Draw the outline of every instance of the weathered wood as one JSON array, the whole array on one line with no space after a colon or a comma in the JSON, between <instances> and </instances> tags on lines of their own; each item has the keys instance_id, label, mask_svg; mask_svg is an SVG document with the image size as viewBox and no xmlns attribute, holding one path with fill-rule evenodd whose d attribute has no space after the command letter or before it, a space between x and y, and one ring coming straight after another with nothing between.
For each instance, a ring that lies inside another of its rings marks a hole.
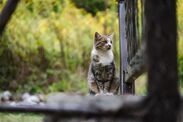
<instances>
[{"instance_id":1,"label":"weathered wood","mask_svg":"<svg viewBox=\"0 0 183 122\"><path fill-rule=\"evenodd\" d=\"M177 77L177 62L176 58L177 54L176 49L176 7L175 0L145 0L145 29L146 52L146 63L148 74L148 97L142 98L144 97L130 96L102 96L98 97L86 96L85 97L79 96L55 96L50 98L51 100L47 105L43 106L12 106L0 105L0 112L31 112L48 114L50 115L45 118L45 122L78 121L78 122L83 121L130 121L134 122L138 121L149 122L174 122L177 120L178 110L180 104L180 100L178 92ZM125 83L121 86L127 91L134 91L128 86L132 86L131 82L127 83L129 84ZM121 65L126 67L121 70L122 79L124 82L127 65ZM124 30L119 30L124 34L122 40L120 37L120 42L125 43L125 48L127 47L126 44L127 41L125 37ZM135 62L137 58L131 56L135 55L131 55L129 66ZM132 75L137 73L132 73L142 69L137 67L136 71L128 71L132 72L130 77L137 77ZM129 52L132 51L130 54L137 52L130 49L134 46L129 46ZM122 18L124 21L124 12ZM129 43L129 45L133 45L133 43ZM126 61L127 57L124 58L125 62ZM131 36L134 35L130 32ZM127 56L125 51L126 54L122 56ZM122 24L122 21L119 22ZM124 9L124 5L122 8ZM131 79L132 81L135 79Z\"/></svg>"},{"instance_id":2,"label":"weathered wood","mask_svg":"<svg viewBox=\"0 0 183 122\"><path fill-rule=\"evenodd\" d=\"M136 53L138 48L139 48L139 35L138 16L138 2L135 0L124 0L119 1L119 15L120 41L120 50L121 56L120 60L122 63L121 62L120 75L123 77L120 77L122 82L121 88L122 87L123 94L134 94L135 92L134 75L136 76L140 75L138 74L132 70L133 72L133 74L132 74L128 71L131 70L130 63L131 62L133 62L133 60L132 60ZM128 80L128 82L124 82L126 81L127 78Z\"/></svg>"},{"instance_id":3,"label":"weathered wood","mask_svg":"<svg viewBox=\"0 0 183 122\"><path fill-rule=\"evenodd\" d=\"M70 122L74 121L75 122L87 121L92 120L93 122L97 121L112 122L121 122L119 121L128 122L143 122L143 118L149 110L153 107L154 107L154 102L156 101L148 102L150 100L145 98L147 97L139 96L102 96L98 97L88 96L77 96L61 94L56 94L58 95L52 95L49 99L47 104L43 106L33 105L35 106L18 106L0 105L0 112L7 112L18 113L16 112L28 113L33 112L31 113L45 114L46 116L44 120L46 122L58 122L56 121L66 122L64 121ZM180 112L179 117L179 121L181 122L183 115L182 117L183 112L181 110ZM183 104L183 100L182 98L182 102ZM180 109L183 110L183 108Z\"/></svg>"},{"instance_id":4,"label":"weathered wood","mask_svg":"<svg viewBox=\"0 0 183 122\"><path fill-rule=\"evenodd\" d=\"M146 60L148 75L148 91L149 101L152 105L144 119L145 122L176 122L176 119L180 101L179 96L178 89L177 66L177 46L176 42L177 38L176 17L176 0L145 0L145 6L144 10L145 14L145 30L146 52Z\"/></svg>"},{"instance_id":5,"label":"weathered wood","mask_svg":"<svg viewBox=\"0 0 183 122\"><path fill-rule=\"evenodd\" d=\"M88 96L84 97L78 96L63 96L58 94L58 96L56 95L50 97L49 99L49 103L53 104L58 103L56 104L62 105L68 108L74 107L80 111L85 110L86 111L82 114L77 114L77 116L72 117L74 116L67 117L61 113L62 114L48 116L45 118L45 122L52 122L59 121L57 122L66 121L71 122L72 120L77 122L86 121L91 121L95 122L99 121L106 122L119 122L123 120L124 122L129 121L135 122L141 120L141 116L145 113L142 109L143 104L142 102L144 98L145 97L133 96L104 96L94 97ZM86 113L88 112L86 110L90 111L90 113Z\"/></svg>"},{"instance_id":6,"label":"weathered wood","mask_svg":"<svg viewBox=\"0 0 183 122\"><path fill-rule=\"evenodd\" d=\"M119 31L120 35L119 33L120 37L119 36L120 40L120 94L123 94L125 91L125 93L127 92L129 93L125 86L124 80L125 78L125 71L128 63L127 60L128 56L127 51L127 46L126 33L125 24L126 26L125 19L125 7L124 0L119 0Z\"/></svg>"},{"instance_id":7,"label":"weathered wood","mask_svg":"<svg viewBox=\"0 0 183 122\"><path fill-rule=\"evenodd\" d=\"M11 16L15 10L17 5L19 1L20 0L7 0L7 2L2 11L0 15L0 34L1 36L3 32L5 28L5 27L10 19L11 17Z\"/></svg>"},{"instance_id":8,"label":"weathered wood","mask_svg":"<svg viewBox=\"0 0 183 122\"><path fill-rule=\"evenodd\" d=\"M128 82L129 83L137 79L140 75L146 71L145 69L144 58L144 52L142 48L140 48L135 55L130 61L129 65L128 65L125 77L125 82Z\"/></svg>"},{"instance_id":9,"label":"weathered wood","mask_svg":"<svg viewBox=\"0 0 183 122\"><path fill-rule=\"evenodd\" d=\"M73 121L76 122L86 121L92 120L93 122L98 121L119 122L123 120L124 122L128 121L135 122L140 122L141 119L144 114L145 110L144 109L144 102L143 102L145 98L141 96L129 96L131 95L125 96L100 96L96 97L90 96L85 96L58 94L54 94L56 95L52 95L48 98L48 102L46 105L42 106L35 105L31 106L22 106L20 105L16 106L0 105L0 112L15 112L15 113L19 112L26 113L41 113L46 115L46 116L44 120L46 122L68 121L69 122Z\"/></svg>"},{"instance_id":10,"label":"weathered wood","mask_svg":"<svg viewBox=\"0 0 183 122\"><path fill-rule=\"evenodd\" d=\"M95 117L97 118L91 117L80 117L82 116L74 118L75 117L73 117L69 119L67 118L62 118L61 120L59 115L55 115L54 117L50 118L46 118L45 117L44 122L142 122L142 120L140 118L136 117L114 117L116 116L112 117L107 117L109 116L103 117Z\"/></svg>"},{"instance_id":11,"label":"weathered wood","mask_svg":"<svg viewBox=\"0 0 183 122\"><path fill-rule=\"evenodd\" d=\"M136 14L134 16L136 15L138 17L134 18L137 20L135 21L136 27L136 36L134 36L136 41L137 42L135 42L137 46L135 47L134 47L137 51L133 53L130 60L129 61L126 72L125 78L125 82L130 83L135 81L142 73L146 72L145 63L144 52L145 52L144 35L144 25L143 23L144 19L143 21L144 15L144 0L140 0L140 3L137 1L139 0L135 1L136 7L137 11L136 9ZM141 16L140 22L137 21L139 21L138 16ZM139 5L140 4L140 10L137 9ZM141 27L138 26L141 25Z\"/></svg>"},{"instance_id":12,"label":"weathered wood","mask_svg":"<svg viewBox=\"0 0 183 122\"><path fill-rule=\"evenodd\" d=\"M140 116L140 114L135 111L131 110L134 109L139 109L140 103L143 101L144 97L140 96L132 96L128 95L124 96L99 96L97 97L89 96L69 95L61 94L63 93L59 94L53 95L48 98L48 100L47 104L43 105L19 105L13 106L0 104L0 112L31 112L35 113L52 114L63 114L67 116L87 115L94 116L113 116L118 114L122 115L121 114L120 112L125 113L121 116L126 115L135 115Z\"/></svg>"},{"instance_id":13,"label":"weathered wood","mask_svg":"<svg viewBox=\"0 0 183 122\"><path fill-rule=\"evenodd\" d=\"M126 25L126 34L127 44L128 60L128 64L132 58L133 58L137 51L139 46L138 29L138 19L137 15L138 17L137 5L138 5L136 0L125 0L125 7L126 13L125 17Z\"/></svg>"}]
</instances>

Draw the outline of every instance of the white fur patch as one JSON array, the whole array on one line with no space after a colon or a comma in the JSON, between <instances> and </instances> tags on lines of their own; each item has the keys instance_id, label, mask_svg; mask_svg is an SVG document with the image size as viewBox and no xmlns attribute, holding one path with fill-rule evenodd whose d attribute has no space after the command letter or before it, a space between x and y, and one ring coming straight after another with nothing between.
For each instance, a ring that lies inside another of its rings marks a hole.
<instances>
[{"instance_id":1,"label":"white fur patch","mask_svg":"<svg viewBox=\"0 0 183 122\"><path fill-rule=\"evenodd\" d=\"M102 51L96 50L94 47L91 53L92 56L97 55L99 56L99 64L100 62L103 66L108 65L113 61L114 57L112 50L113 49L104 52Z\"/></svg>"}]
</instances>

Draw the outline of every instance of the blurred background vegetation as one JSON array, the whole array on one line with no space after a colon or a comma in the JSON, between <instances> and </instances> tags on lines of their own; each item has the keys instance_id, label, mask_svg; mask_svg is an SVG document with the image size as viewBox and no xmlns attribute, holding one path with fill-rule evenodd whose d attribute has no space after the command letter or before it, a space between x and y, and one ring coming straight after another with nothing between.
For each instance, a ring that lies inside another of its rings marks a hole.
<instances>
[{"instance_id":1,"label":"blurred background vegetation","mask_svg":"<svg viewBox=\"0 0 183 122\"><path fill-rule=\"evenodd\" d=\"M8 25L3 36L0 41L1 48L0 49L0 82L1 90L5 90L7 89L16 92L23 92L25 91L33 93L43 92L45 93L61 91L86 93L88 88L86 79L90 58L90 52L93 46L93 38L96 31L100 33L110 33L115 32L115 45L116 59L118 55L118 34L117 5L114 1L108 2L104 0L83 1L75 0L22 0L19 4ZM4 0L0 4L2 8L7 0Z\"/></svg>"},{"instance_id":2,"label":"blurred background vegetation","mask_svg":"<svg viewBox=\"0 0 183 122\"><path fill-rule=\"evenodd\" d=\"M68 92L87 93L87 72L90 60L90 52L93 46L93 37L95 32L103 33L105 34L114 32L114 51L117 64L119 68L119 44L118 21L117 4L115 0L108 1L104 0L30 0L22 0L19 4L8 25L0 41L0 90L10 90L14 92L48 93L51 92ZM183 89L183 15L183 0L179 0L177 4L178 10L178 28L179 40L178 44L179 50L178 56L179 66L179 77L181 89ZM137 94L146 94L145 80L146 75L144 75L138 79L138 82L136 82ZM7 0L2 0L0 4L0 9L2 9L6 1Z\"/></svg>"}]
</instances>

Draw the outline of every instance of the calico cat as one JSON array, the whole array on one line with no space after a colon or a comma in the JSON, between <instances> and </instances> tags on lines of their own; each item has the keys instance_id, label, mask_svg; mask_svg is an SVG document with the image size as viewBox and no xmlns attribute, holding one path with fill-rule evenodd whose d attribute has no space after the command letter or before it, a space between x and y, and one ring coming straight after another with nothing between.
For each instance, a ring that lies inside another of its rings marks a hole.
<instances>
[{"instance_id":1,"label":"calico cat","mask_svg":"<svg viewBox=\"0 0 183 122\"><path fill-rule=\"evenodd\" d=\"M119 78L117 78L116 73L114 58L114 56L112 50L112 40L113 34L109 35L100 35L97 31L95 34L94 40L94 44L93 48L91 52L91 61L88 73L88 82L89 90L90 94L97 95L112 95L117 93L118 92L119 82Z\"/></svg>"}]
</instances>

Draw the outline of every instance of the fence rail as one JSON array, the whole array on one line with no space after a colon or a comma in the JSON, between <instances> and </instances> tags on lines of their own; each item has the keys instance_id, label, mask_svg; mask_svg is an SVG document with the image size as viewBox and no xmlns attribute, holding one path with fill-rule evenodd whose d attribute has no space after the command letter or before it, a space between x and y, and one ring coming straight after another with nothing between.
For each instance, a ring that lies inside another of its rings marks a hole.
<instances>
[{"instance_id":1,"label":"fence rail","mask_svg":"<svg viewBox=\"0 0 183 122\"><path fill-rule=\"evenodd\" d=\"M0 111L3 112L19 112L28 113L26 112L49 114L61 114L67 116L72 116L83 115L88 116L86 115L97 116L115 116L113 115L119 116L121 112L125 113L122 115L134 115L138 114L140 117L140 113L135 112L140 110L142 106L142 103L145 98L146 97L138 96L105 96L95 97L91 96L67 95L67 96L60 94L61 95L52 96L50 100L47 104L43 105L19 105L13 106L0 104ZM135 110L137 111L133 111L133 109Z\"/></svg>"},{"instance_id":2,"label":"fence rail","mask_svg":"<svg viewBox=\"0 0 183 122\"><path fill-rule=\"evenodd\" d=\"M44 122L52 122L61 121L64 116L71 120L75 117L74 119L82 118L89 119L92 117L96 117L95 121L104 121L111 116L113 117L107 121L117 120L115 121L123 120L123 118L128 118L127 120L133 120L133 122L141 121L150 122L176 122L180 106L180 98L178 90L177 65L177 51L176 42L177 38L176 23L176 0L144 0L146 1L141 0L137 2L137 0L119 0L119 13L120 35L120 53L121 65L120 69L121 79L121 91L124 93L134 93L134 81L146 68L148 75L148 96L143 98L132 96L123 97L125 96L97 97L77 97L79 98L68 96L67 98L63 98L58 104L51 104L43 106L19 106L11 107L13 106L0 105L0 112L31 112L49 114L51 115ZM2 23L3 17L6 15L1 13L0 19L0 23ZM142 6L142 11L140 12L138 8L140 1ZM141 14L141 20L139 23L138 15ZM1 26L0 30L3 31L5 26ZM7 0L11 3L16 0ZM101 116L106 117L101 119ZM11 9L12 13L15 11ZM6 24L8 20L4 23Z\"/></svg>"},{"instance_id":3,"label":"fence rail","mask_svg":"<svg viewBox=\"0 0 183 122\"><path fill-rule=\"evenodd\" d=\"M131 0L129 1L125 0L121 0L119 3L119 15L120 35L120 43L121 67L123 67L119 69L121 69L121 86L123 90L121 90L121 93L125 94L128 93L134 94L135 92L135 85L134 81L144 72L145 72L143 56L144 55L143 51L144 51L142 44L142 40L143 34L142 36L143 24L143 18L142 20L143 12L143 1L135 0Z\"/></svg>"}]
</instances>

